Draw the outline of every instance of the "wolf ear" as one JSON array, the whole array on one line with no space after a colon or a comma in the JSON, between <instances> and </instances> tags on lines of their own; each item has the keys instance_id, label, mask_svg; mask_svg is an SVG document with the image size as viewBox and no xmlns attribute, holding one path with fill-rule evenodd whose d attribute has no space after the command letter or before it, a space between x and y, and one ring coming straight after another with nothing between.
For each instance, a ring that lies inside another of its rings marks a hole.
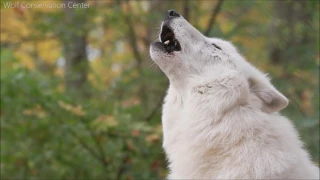
<instances>
[{"instance_id":1,"label":"wolf ear","mask_svg":"<svg viewBox=\"0 0 320 180\"><path fill-rule=\"evenodd\" d=\"M288 104L288 99L277 90L273 87L269 81L259 81L255 79L251 78L249 80L250 89L251 93L253 93L260 99L261 99L263 104L262 109L265 112L271 113L273 112L277 112L285 108Z\"/></svg>"}]
</instances>

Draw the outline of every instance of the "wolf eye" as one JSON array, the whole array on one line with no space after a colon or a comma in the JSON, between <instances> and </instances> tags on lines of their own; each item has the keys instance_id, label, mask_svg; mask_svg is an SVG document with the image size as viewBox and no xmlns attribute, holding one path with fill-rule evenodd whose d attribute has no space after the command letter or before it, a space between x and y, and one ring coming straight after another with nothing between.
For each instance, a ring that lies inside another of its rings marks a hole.
<instances>
[{"instance_id":1,"label":"wolf eye","mask_svg":"<svg viewBox=\"0 0 320 180\"><path fill-rule=\"evenodd\" d=\"M220 47L213 43L211 44L216 48L220 50L222 50Z\"/></svg>"}]
</instances>

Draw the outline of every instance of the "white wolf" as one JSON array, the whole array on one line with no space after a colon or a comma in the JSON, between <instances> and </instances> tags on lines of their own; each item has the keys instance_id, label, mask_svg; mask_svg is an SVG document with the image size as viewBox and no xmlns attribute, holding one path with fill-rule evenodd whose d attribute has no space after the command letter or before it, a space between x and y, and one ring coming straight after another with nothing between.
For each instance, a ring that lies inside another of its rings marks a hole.
<instances>
[{"instance_id":1,"label":"white wolf","mask_svg":"<svg viewBox=\"0 0 320 180\"><path fill-rule=\"evenodd\" d=\"M166 75L170 81L170 86L164 103L162 120L163 128L163 144L169 163L170 172L168 178L173 179L319 179L319 168L312 163L298 136L297 132L290 121L277 113L288 105L288 99L274 88L266 76L247 62L237 51L232 44L221 39L205 37L174 10L170 10L161 26L160 41L152 43L150 49L151 57Z\"/></svg>"}]
</instances>

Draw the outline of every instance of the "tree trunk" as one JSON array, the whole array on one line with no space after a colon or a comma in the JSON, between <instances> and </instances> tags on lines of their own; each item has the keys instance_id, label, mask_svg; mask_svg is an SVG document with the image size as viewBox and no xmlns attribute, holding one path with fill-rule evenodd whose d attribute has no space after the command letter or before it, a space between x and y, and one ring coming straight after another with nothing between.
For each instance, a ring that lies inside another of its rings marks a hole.
<instances>
[{"instance_id":1,"label":"tree trunk","mask_svg":"<svg viewBox=\"0 0 320 180\"><path fill-rule=\"evenodd\" d=\"M310 9L312 6L309 1L273 1L274 10L273 8L274 14L270 28L269 37L270 40L269 45L269 58L273 64L286 63L301 62L295 65L303 66L306 60L310 60L310 57L304 57L303 52L297 51L303 47L312 47L313 43L312 42L314 37L310 33L310 26L312 19L312 15Z\"/></svg>"},{"instance_id":2,"label":"tree trunk","mask_svg":"<svg viewBox=\"0 0 320 180\"><path fill-rule=\"evenodd\" d=\"M86 0L64 0L66 6L65 11L65 26L63 38L63 43L65 62L65 83L67 92L73 93L78 92L82 93L86 92L85 85L87 81L88 66L88 62L86 50L87 44L87 33L84 26L85 23L83 17L78 12L79 9L74 8L70 8L66 5L70 2L77 3L84 3Z\"/></svg>"}]
</instances>

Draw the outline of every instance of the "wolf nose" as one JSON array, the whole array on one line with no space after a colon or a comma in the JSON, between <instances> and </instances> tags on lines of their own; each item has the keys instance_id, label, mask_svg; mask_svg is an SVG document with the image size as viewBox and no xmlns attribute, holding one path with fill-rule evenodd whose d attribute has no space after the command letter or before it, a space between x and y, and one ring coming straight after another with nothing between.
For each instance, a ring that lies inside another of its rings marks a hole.
<instances>
[{"instance_id":1,"label":"wolf nose","mask_svg":"<svg viewBox=\"0 0 320 180\"><path fill-rule=\"evenodd\" d=\"M172 19L170 18L180 17L180 15L174 10L169 10L167 11L167 15L166 19Z\"/></svg>"}]
</instances>

